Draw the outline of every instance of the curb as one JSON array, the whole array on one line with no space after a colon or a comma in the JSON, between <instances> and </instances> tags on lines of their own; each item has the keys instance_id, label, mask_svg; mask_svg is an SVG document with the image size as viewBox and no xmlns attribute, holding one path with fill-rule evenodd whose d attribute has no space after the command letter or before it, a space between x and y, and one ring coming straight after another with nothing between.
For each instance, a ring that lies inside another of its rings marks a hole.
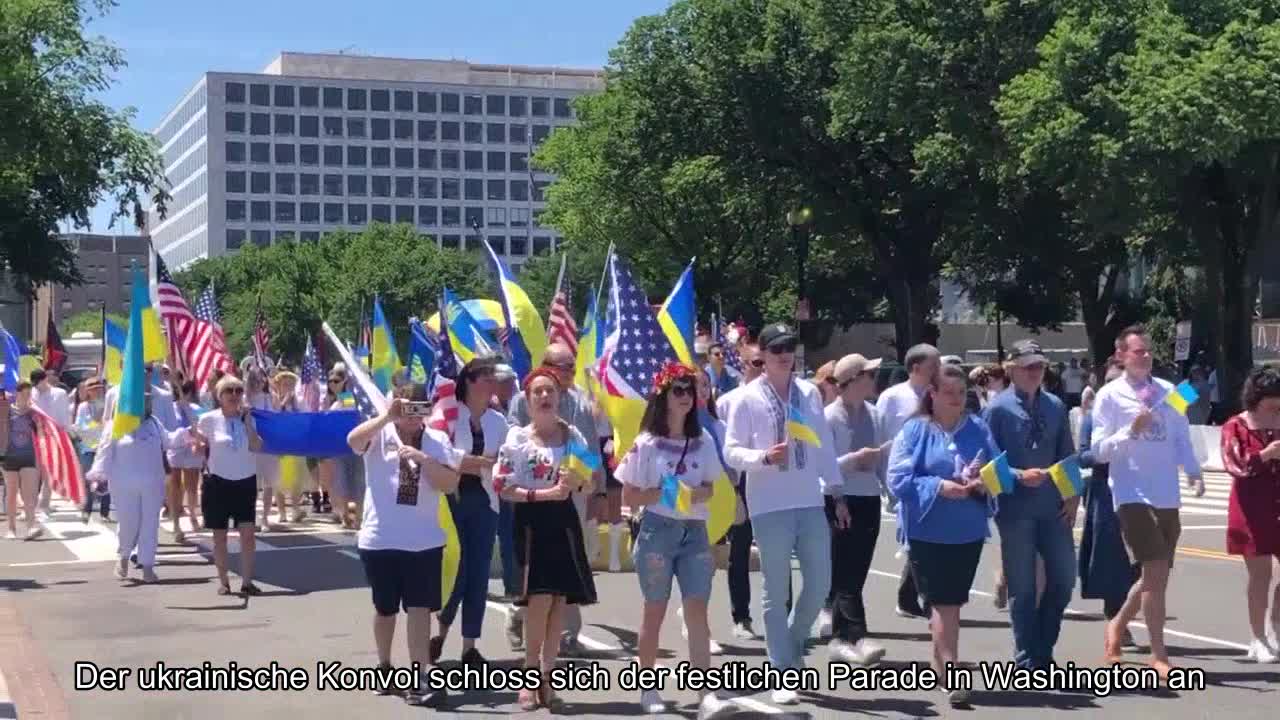
<instances>
[{"instance_id":1,"label":"curb","mask_svg":"<svg viewBox=\"0 0 1280 720\"><path fill-rule=\"evenodd\" d=\"M4 677L3 673L0 673L0 720L16 720L18 717L16 706L9 693Z\"/></svg>"}]
</instances>

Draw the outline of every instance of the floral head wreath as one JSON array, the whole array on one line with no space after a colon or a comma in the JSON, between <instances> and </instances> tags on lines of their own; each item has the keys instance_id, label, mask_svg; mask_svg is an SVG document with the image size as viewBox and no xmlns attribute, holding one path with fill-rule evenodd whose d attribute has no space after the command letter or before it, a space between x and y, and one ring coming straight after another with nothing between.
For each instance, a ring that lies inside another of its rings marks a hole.
<instances>
[{"instance_id":1,"label":"floral head wreath","mask_svg":"<svg viewBox=\"0 0 1280 720\"><path fill-rule=\"evenodd\" d=\"M684 364L672 361L667 361L655 376L653 384L653 394L657 396L667 391L675 381L682 379L688 379L696 382L694 369Z\"/></svg>"}]
</instances>

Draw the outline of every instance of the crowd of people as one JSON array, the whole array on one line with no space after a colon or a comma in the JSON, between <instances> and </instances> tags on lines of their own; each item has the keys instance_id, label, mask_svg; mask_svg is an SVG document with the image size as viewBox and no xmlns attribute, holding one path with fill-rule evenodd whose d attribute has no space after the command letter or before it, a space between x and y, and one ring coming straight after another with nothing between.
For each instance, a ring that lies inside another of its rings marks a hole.
<instances>
[{"instance_id":1,"label":"crowd of people","mask_svg":"<svg viewBox=\"0 0 1280 720\"><path fill-rule=\"evenodd\" d=\"M652 668L674 584L680 587L679 617L693 667L706 667L720 650L707 617L717 563L707 526L714 481L725 472L735 486L737 510L725 539L733 639L764 641L769 663L778 668L802 668L812 633L829 638L830 661L871 667L888 653L868 626L863 589L880 536L882 508L897 516L896 543L904 560L896 601L898 615L928 618L936 670L959 659L960 618L993 527L1000 537L996 603L1010 611L1014 663L1038 669L1053 664L1062 618L1079 579L1081 597L1102 600L1106 621L1099 658L1109 664L1138 649L1128 626L1141 613L1149 635L1149 664L1166 679L1173 663L1164 642L1165 601L1179 535L1180 475L1197 495L1205 491L1186 416L1162 401L1174 386L1152 375L1151 340L1139 326L1122 330L1104 376L1095 382L1074 362L1059 375L1060 393L1047 389L1048 359L1035 341L1016 342L1006 362L966 370L924 344L905 353L905 380L876 392L881 361L854 354L825 365L810 382L796 375L797 335L786 325L771 325L733 347L743 370L730 368L724 344L710 345L702 368L669 363L653 378L639 435L621 457L615 457L613 432L599 402L574 383L574 354L565 345L551 344L541 365L519 382L501 357L478 357L462 368L456 382L457 418L452 435L427 427L422 410L430 401L425 387L401 379L385 411L364 421L349 434L350 458L297 461L304 470L289 473L287 460L263 453L251 409L298 411L298 375L248 365L201 388L157 366L140 427L115 440L109 431L117 392L90 378L70 397L42 370L0 402L0 432L9 537L17 538L18 500L22 500L29 540L39 536L41 473L33 449L32 403L74 431L87 472L83 517L115 518L120 539L117 577L127 578L131 561L152 582L158 530L164 517L182 542L181 518L213 532L219 594L231 594L226 534L238 532L240 593L254 596L254 533L269 529L273 503L280 523L303 522L308 510L354 531L372 598L378 660L390 666L397 616L404 610L409 658L425 667L439 661L449 631L461 613L462 663L477 666L494 546L501 556L503 590L511 604L504 633L527 667L549 670L561 655L576 655L584 607L597 603L593 561L619 572L628 539L640 597L638 663ZM1259 367L1245 382L1243 412L1227 421L1222 434L1223 458L1232 478L1226 550L1245 558L1251 660L1277 662L1280 586L1272 590L1272 557L1280 553L1280 371ZM436 510L445 497L462 550L452 595L441 596L445 535ZM1083 495L1063 497L1049 469L1072 456L1089 472ZM347 409L352 374L340 363L328 374L322 409ZM763 639L753 625L749 576L753 547L763 576ZM985 466L1001 455L1007 460L1013 481L998 494L980 477ZM521 708L557 707L561 702L546 684L519 693ZM423 685L406 700L434 708L449 700L446 689ZM716 692L700 697L700 717L715 717L733 708ZM645 690L638 699L644 712L663 712L668 704L657 690ZM585 448L606 460L587 476L572 467ZM794 705L797 693L778 687L772 701ZM951 704L968 703L966 688L946 688ZM1081 505L1086 513L1078 549L1072 535ZM1068 417L1073 405L1082 408L1078 437Z\"/></svg>"}]
</instances>

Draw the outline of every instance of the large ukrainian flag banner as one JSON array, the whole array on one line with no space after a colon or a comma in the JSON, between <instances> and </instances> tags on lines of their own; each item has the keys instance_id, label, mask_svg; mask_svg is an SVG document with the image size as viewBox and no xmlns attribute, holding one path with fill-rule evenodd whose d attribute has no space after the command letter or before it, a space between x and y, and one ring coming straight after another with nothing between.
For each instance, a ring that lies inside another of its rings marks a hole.
<instances>
[{"instance_id":1,"label":"large ukrainian flag banner","mask_svg":"<svg viewBox=\"0 0 1280 720\"><path fill-rule=\"evenodd\" d=\"M147 380L145 366L145 346L147 331L145 313L151 309L147 284L141 271L135 266L133 270L133 285L130 309L130 319L123 357L122 377L117 405L112 424L112 439L118 439L132 432L139 427L145 414L145 396ZM150 311L154 320L154 312Z\"/></svg>"},{"instance_id":2,"label":"large ukrainian flag banner","mask_svg":"<svg viewBox=\"0 0 1280 720\"><path fill-rule=\"evenodd\" d=\"M545 326L538 312L523 289L515 281L514 275L486 241L485 246L494 265L498 279L498 287L505 320L508 330L508 348L511 354L513 368L521 382L536 367L541 364L546 347L546 333Z\"/></svg>"},{"instance_id":3,"label":"large ukrainian flag banner","mask_svg":"<svg viewBox=\"0 0 1280 720\"><path fill-rule=\"evenodd\" d=\"M693 270L695 261L691 260L657 314L658 322L676 354L679 361L690 367L697 367L693 355L696 320L696 306L694 288Z\"/></svg>"},{"instance_id":4,"label":"large ukrainian flag banner","mask_svg":"<svg viewBox=\"0 0 1280 720\"><path fill-rule=\"evenodd\" d=\"M391 392L393 375L400 369L400 360L397 352L389 323L382 309L379 299L375 296L373 306L371 365L373 379L379 390L385 394Z\"/></svg>"},{"instance_id":5,"label":"large ukrainian flag banner","mask_svg":"<svg viewBox=\"0 0 1280 720\"><path fill-rule=\"evenodd\" d=\"M103 320L104 364L103 372L106 382L112 386L117 386L122 382L123 359L127 337L127 329L120 326L104 315Z\"/></svg>"}]
</instances>

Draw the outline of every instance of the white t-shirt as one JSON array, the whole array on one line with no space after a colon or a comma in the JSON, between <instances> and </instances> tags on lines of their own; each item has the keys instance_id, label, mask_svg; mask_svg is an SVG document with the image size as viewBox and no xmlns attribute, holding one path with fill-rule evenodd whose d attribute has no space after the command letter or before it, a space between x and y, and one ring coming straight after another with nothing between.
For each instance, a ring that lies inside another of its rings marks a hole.
<instances>
[{"instance_id":1,"label":"white t-shirt","mask_svg":"<svg viewBox=\"0 0 1280 720\"><path fill-rule=\"evenodd\" d=\"M880 414L886 439L895 440L901 429L912 416L916 414L919 409L924 390L917 391L907 380L887 388L876 401L876 407Z\"/></svg>"},{"instance_id":2,"label":"white t-shirt","mask_svg":"<svg viewBox=\"0 0 1280 720\"><path fill-rule=\"evenodd\" d=\"M38 386L32 390L32 401L39 409L49 416L61 427L65 429L70 427L72 422L70 401L67 391L59 387L51 386L46 390L41 390Z\"/></svg>"},{"instance_id":3,"label":"white t-shirt","mask_svg":"<svg viewBox=\"0 0 1280 720\"><path fill-rule=\"evenodd\" d=\"M644 490L659 488L667 475L673 475L684 485L694 488L712 484L723 471L712 436L704 430L698 438L688 439L687 452L685 439L662 438L643 432L637 437L634 445L623 458L615 472L615 476L620 482ZM688 515L659 502L647 506L645 511L672 518L706 520L709 516L706 502L692 504Z\"/></svg>"},{"instance_id":4,"label":"white t-shirt","mask_svg":"<svg viewBox=\"0 0 1280 720\"><path fill-rule=\"evenodd\" d=\"M398 450L402 443L394 426L388 424L371 442L364 454L366 485L362 525L357 538L358 548L365 550L397 550L417 552L445 545L445 535L439 524L439 509L440 495L425 478L420 477L416 505L399 504L400 466ZM460 466L464 453L454 448L445 434L432 429L425 429L420 449L434 460L455 469Z\"/></svg>"},{"instance_id":5,"label":"white t-shirt","mask_svg":"<svg viewBox=\"0 0 1280 720\"><path fill-rule=\"evenodd\" d=\"M208 472L228 480L244 480L256 475L255 453L251 452L248 445L248 430L239 416L227 418L220 409L201 415L196 424L198 430L209 442Z\"/></svg>"}]
</instances>

